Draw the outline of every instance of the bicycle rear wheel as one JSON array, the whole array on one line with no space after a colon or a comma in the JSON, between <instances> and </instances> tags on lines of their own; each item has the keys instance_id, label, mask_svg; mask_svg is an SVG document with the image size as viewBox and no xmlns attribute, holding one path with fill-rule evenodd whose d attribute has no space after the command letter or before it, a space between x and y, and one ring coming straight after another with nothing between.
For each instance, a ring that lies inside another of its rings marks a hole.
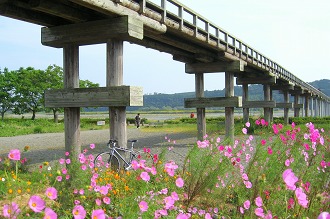
<instances>
[{"instance_id":1,"label":"bicycle rear wheel","mask_svg":"<svg viewBox=\"0 0 330 219\"><path fill-rule=\"evenodd\" d=\"M101 171L103 172L110 169L116 171L120 170L120 164L119 159L116 155L112 155L112 158L110 152L104 152L99 154L95 157L94 162L95 168L97 168Z\"/></svg>"}]
</instances>

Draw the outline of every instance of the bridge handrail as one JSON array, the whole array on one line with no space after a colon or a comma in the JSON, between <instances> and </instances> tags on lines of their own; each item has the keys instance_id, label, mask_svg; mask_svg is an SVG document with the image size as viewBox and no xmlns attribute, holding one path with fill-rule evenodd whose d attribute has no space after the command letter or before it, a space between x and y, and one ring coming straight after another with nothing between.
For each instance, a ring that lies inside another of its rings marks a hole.
<instances>
[{"instance_id":1,"label":"bridge handrail","mask_svg":"<svg viewBox=\"0 0 330 219\"><path fill-rule=\"evenodd\" d=\"M167 18L179 23L181 31L183 27L189 28L193 26L194 35L200 34L205 36L207 41L213 40L217 41L217 45L224 45L227 50L232 49L234 54L239 53L240 59L244 55L248 61L250 59L267 68L272 70L272 72L276 74L276 76L284 79L310 91L313 94L330 101L330 97L329 97L311 85L301 80L277 63L261 53L254 49L246 43L214 24L185 5L176 0L160 0L160 5L157 4L149 0L129 0L132 2L137 2L142 8L138 11L143 12L147 9L160 13L163 24ZM193 20L192 23L184 18L184 12L191 16ZM168 10L169 6L176 7L177 11L175 12ZM159 6L158 11L155 11L155 6ZM214 29L214 33L210 33L210 29ZM202 22L204 25L200 26L198 22ZM112 0L116 2L121 0ZM151 9L150 6L154 6ZM174 16L176 20L173 20Z\"/></svg>"}]
</instances>

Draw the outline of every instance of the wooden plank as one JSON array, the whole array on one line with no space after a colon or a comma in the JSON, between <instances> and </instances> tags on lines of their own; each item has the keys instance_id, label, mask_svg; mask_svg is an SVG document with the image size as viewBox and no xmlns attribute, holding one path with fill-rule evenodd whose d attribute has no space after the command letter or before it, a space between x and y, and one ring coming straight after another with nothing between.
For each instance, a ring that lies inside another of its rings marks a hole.
<instances>
[{"instance_id":1,"label":"wooden plank","mask_svg":"<svg viewBox=\"0 0 330 219\"><path fill-rule=\"evenodd\" d=\"M275 108L276 106L276 102L274 101L265 101L261 100L263 101L245 101L242 103L242 107L245 108Z\"/></svg>"},{"instance_id":2,"label":"wooden plank","mask_svg":"<svg viewBox=\"0 0 330 219\"><path fill-rule=\"evenodd\" d=\"M222 62L222 61L206 63L190 63L185 65L185 72L188 73L209 73L228 72L240 72L244 71L244 62L240 60L234 60L236 61L228 62Z\"/></svg>"},{"instance_id":3,"label":"wooden plank","mask_svg":"<svg viewBox=\"0 0 330 219\"><path fill-rule=\"evenodd\" d=\"M112 106L143 106L143 92L142 87L118 86L112 87L88 88L61 89L49 90L45 91L45 106L48 107L98 107L105 106L103 107Z\"/></svg>"},{"instance_id":4,"label":"wooden plank","mask_svg":"<svg viewBox=\"0 0 330 219\"><path fill-rule=\"evenodd\" d=\"M293 108L298 109L304 108L304 104L295 104L294 103Z\"/></svg>"},{"instance_id":5,"label":"wooden plank","mask_svg":"<svg viewBox=\"0 0 330 219\"><path fill-rule=\"evenodd\" d=\"M250 84L275 84L276 82L276 77L262 77L258 76L258 77L249 78L245 77L237 77L236 82L237 85Z\"/></svg>"},{"instance_id":6,"label":"wooden plank","mask_svg":"<svg viewBox=\"0 0 330 219\"><path fill-rule=\"evenodd\" d=\"M115 38L115 37L128 39L131 38L143 39L143 23L139 20L126 16L114 18L103 20L93 21L81 23L66 25L59 26L47 28L47 27L42 28L41 33L41 41L43 45L61 48L68 43L74 43L77 45L85 45L94 44L105 43L111 38Z\"/></svg>"},{"instance_id":7,"label":"wooden plank","mask_svg":"<svg viewBox=\"0 0 330 219\"><path fill-rule=\"evenodd\" d=\"M184 107L187 108L198 108L217 107L242 107L242 97L240 96L235 96L231 97L220 97L208 98L204 97L196 98L185 98L184 101Z\"/></svg>"},{"instance_id":8,"label":"wooden plank","mask_svg":"<svg viewBox=\"0 0 330 219\"><path fill-rule=\"evenodd\" d=\"M276 103L276 107L274 108L281 108L292 109L293 107L293 103L287 103L283 102L285 103Z\"/></svg>"}]
</instances>

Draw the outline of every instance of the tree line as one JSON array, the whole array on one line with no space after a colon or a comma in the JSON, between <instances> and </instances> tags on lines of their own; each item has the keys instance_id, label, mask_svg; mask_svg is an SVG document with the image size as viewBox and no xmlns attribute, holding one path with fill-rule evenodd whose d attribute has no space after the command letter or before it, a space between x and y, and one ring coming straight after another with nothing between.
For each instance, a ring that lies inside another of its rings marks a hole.
<instances>
[{"instance_id":1,"label":"tree line","mask_svg":"<svg viewBox=\"0 0 330 219\"><path fill-rule=\"evenodd\" d=\"M54 116L54 119L57 123L58 113L64 109L60 108L45 108L44 103L44 92L48 89L59 89L64 87L63 68L56 65L50 65L44 70L36 69L32 67L23 68L23 66L17 70L8 71L8 68L0 69L0 107L1 119L4 120L5 113L10 112L19 115L26 113L32 113L32 120L36 119L36 113L41 111L52 112ZM79 86L82 88L99 87L99 84L86 80L79 80Z\"/></svg>"}]
</instances>

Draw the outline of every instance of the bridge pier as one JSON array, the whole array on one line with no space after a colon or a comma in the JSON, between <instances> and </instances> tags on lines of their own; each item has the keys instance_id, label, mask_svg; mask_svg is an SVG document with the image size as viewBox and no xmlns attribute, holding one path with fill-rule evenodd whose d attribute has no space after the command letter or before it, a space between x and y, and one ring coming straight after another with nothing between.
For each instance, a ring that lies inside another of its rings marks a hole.
<instances>
[{"instance_id":1,"label":"bridge pier","mask_svg":"<svg viewBox=\"0 0 330 219\"><path fill-rule=\"evenodd\" d=\"M242 100L243 104L244 102L249 101L248 88L248 84L243 84L242 87ZM249 108L245 107L243 107L243 121L244 123L249 122Z\"/></svg>"},{"instance_id":2,"label":"bridge pier","mask_svg":"<svg viewBox=\"0 0 330 219\"><path fill-rule=\"evenodd\" d=\"M205 107L203 108L198 107L196 108L197 112L197 139L199 140L203 140L203 138L206 134L206 122L205 111ZM204 74L202 73L199 73L195 74L195 92L196 98L203 98L204 96Z\"/></svg>"},{"instance_id":3,"label":"bridge pier","mask_svg":"<svg viewBox=\"0 0 330 219\"><path fill-rule=\"evenodd\" d=\"M285 107L284 110L284 124L288 124L289 122L289 108ZM289 93L287 90L283 92L284 99L284 103L287 103L288 105L289 101Z\"/></svg>"},{"instance_id":4,"label":"bridge pier","mask_svg":"<svg viewBox=\"0 0 330 219\"><path fill-rule=\"evenodd\" d=\"M76 155L81 152L80 131L80 107L64 107L64 116L65 138L65 151ZM64 88L68 89L75 88L79 88L79 46L72 44L70 44L63 47L63 60L64 82Z\"/></svg>"},{"instance_id":5,"label":"bridge pier","mask_svg":"<svg viewBox=\"0 0 330 219\"><path fill-rule=\"evenodd\" d=\"M106 83L107 87L118 86L123 85L123 40L118 40L112 39L107 42L107 57L106 55L107 63L107 67L106 71L107 71ZM126 110L126 106L114 106L109 108L110 126L110 139L116 139L121 147L127 147L127 143Z\"/></svg>"},{"instance_id":6,"label":"bridge pier","mask_svg":"<svg viewBox=\"0 0 330 219\"><path fill-rule=\"evenodd\" d=\"M225 107L225 124L226 134L226 138L233 140L234 138L235 127L234 126L234 107ZM225 97L230 98L230 97L234 97L234 73L230 72L225 72Z\"/></svg>"},{"instance_id":7,"label":"bridge pier","mask_svg":"<svg viewBox=\"0 0 330 219\"><path fill-rule=\"evenodd\" d=\"M264 101L270 101L271 99L271 93L270 95L271 91L270 86L269 84L265 84L263 85L264 95ZM264 119L268 122L270 123L271 121L271 115L270 108L268 107L264 107Z\"/></svg>"},{"instance_id":8,"label":"bridge pier","mask_svg":"<svg viewBox=\"0 0 330 219\"><path fill-rule=\"evenodd\" d=\"M310 115L310 96L307 92L304 96L305 103L304 106L304 115L305 117L309 117Z\"/></svg>"}]
</instances>

